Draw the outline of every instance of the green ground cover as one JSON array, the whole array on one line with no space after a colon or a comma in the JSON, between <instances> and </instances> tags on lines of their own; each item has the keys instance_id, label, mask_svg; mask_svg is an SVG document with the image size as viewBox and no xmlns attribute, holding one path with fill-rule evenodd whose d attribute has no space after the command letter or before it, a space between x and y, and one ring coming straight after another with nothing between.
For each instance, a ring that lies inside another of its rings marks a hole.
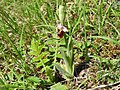
<instances>
[{"instance_id":1,"label":"green ground cover","mask_svg":"<svg viewBox=\"0 0 120 90\"><path fill-rule=\"evenodd\" d=\"M93 88L102 85L114 84L120 81L120 0L0 0L0 90L85 90ZM110 90L114 88L113 86L105 88L106 90ZM63 32L63 30L68 30L67 32ZM65 36L60 36L63 34Z\"/></svg>"}]
</instances>

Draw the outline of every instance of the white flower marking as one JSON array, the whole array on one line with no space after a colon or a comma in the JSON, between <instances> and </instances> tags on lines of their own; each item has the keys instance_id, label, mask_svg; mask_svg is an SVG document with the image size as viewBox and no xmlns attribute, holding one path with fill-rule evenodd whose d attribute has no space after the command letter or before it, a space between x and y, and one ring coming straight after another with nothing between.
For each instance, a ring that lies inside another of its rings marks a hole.
<instances>
[{"instance_id":1,"label":"white flower marking","mask_svg":"<svg viewBox=\"0 0 120 90\"><path fill-rule=\"evenodd\" d=\"M62 24L58 24L57 28L64 31L64 32L68 32L68 29L64 26Z\"/></svg>"}]
</instances>

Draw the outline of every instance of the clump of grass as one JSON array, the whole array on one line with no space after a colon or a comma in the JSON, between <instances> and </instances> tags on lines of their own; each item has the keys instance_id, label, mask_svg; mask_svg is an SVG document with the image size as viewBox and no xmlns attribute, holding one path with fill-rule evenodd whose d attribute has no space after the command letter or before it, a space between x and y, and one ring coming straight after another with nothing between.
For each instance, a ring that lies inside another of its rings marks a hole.
<instances>
[{"instance_id":1,"label":"clump of grass","mask_svg":"<svg viewBox=\"0 0 120 90\"><path fill-rule=\"evenodd\" d=\"M63 79L54 66L53 64L57 62L64 66L64 63L61 61L67 57L66 62L68 62L68 57L72 61L70 65L66 63L67 69L64 69L68 72L74 77L74 69L78 64L82 68L87 66L80 64L86 62L88 67L84 69L78 70L77 76L79 77L83 76L82 80L80 85L76 80L77 86L71 84L76 82L71 80L70 81L71 83L70 88L91 88L90 82L93 87L101 84L105 84L114 83L118 81L120 76L119 70L120 46L119 15L119 2L115 0L109 1L93 0L89 0L85 1L81 0L68 1L60 0L53 1L53 0L48 1L44 0L36 0L30 1L26 0L20 1L6 1L2 0L0 3L1 4L0 8L0 78L1 76L0 83L0 89L28 89L47 88L53 85L50 89L55 89L58 84L66 90L66 86L69 87L69 85L64 83L65 84L61 85L59 79ZM64 38L58 39L56 27L59 20L61 24L69 30L68 34L66 33ZM64 10L61 8L65 13L60 16L59 13L59 5L63 5L65 7ZM60 50L62 46L62 52ZM27 52L33 52L31 54Z\"/></svg>"}]
</instances>

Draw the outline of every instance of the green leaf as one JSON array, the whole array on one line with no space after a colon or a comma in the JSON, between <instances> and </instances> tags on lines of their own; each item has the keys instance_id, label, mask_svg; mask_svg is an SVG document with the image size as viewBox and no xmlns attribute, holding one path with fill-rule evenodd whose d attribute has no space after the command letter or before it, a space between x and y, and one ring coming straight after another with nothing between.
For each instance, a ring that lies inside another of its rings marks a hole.
<instances>
[{"instance_id":1,"label":"green leaf","mask_svg":"<svg viewBox=\"0 0 120 90\"><path fill-rule=\"evenodd\" d=\"M48 39L45 43L45 44L49 45L53 44L51 45L55 45L56 41L57 41L59 40L55 38L52 38Z\"/></svg>"},{"instance_id":2,"label":"green leaf","mask_svg":"<svg viewBox=\"0 0 120 90\"><path fill-rule=\"evenodd\" d=\"M72 50L73 46L72 41L72 37L70 35L67 46L67 51L70 52L68 51Z\"/></svg>"},{"instance_id":3,"label":"green leaf","mask_svg":"<svg viewBox=\"0 0 120 90\"><path fill-rule=\"evenodd\" d=\"M64 75L69 78L73 78L73 75L72 75L66 71L57 64L54 64L59 71Z\"/></svg>"},{"instance_id":4,"label":"green leaf","mask_svg":"<svg viewBox=\"0 0 120 90\"><path fill-rule=\"evenodd\" d=\"M37 45L34 39L32 39L31 44L31 50L36 51L37 49Z\"/></svg>"},{"instance_id":5,"label":"green leaf","mask_svg":"<svg viewBox=\"0 0 120 90\"><path fill-rule=\"evenodd\" d=\"M35 51L31 51L30 50L29 55L36 55Z\"/></svg>"},{"instance_id":6,"label":"green leaf","mask_svg":"<svg viewBox=\"0 0 120 90\"><path fill-rule=\"evenodd\" d=\"M45 70L45 73L47 69L49 66L49 68L54 66L54 64L52 64L48 66L47 65L39 71L41 72L39 73L43 73Z\"/></svg>"},{"instance_id":7,"label":"green leaf","mask_svg":"<svg viewBox=\"0 0 120 90\"><path fill-rule=\"evenodd\" d=\"M47 53L49 52L42 52L38 57L34 57L32 60L32 62L34 62L42 60L43 57L49 54ZM31 53L30 52L30 54L31 54Z\"/></svg>"},{"instance_id":8,"label":"green leaf","mask_svg":"<svg viewBox=\"0 0 120 90\"><path fill-rule=\"evenodd\" d=\"M100 38L106 40L107 40L114 43L115 44L116 44L120 45L120 40L118 41L115 40L107 37L101 36L91 36L91 38Z\"/></svg>"},{"instance_id":9,"label":"green leaf","mask_svg":"<svg viewBox=\"0 0 120 90\"><path fill-rule=\"evenodd\" d=\"M62 50L61 51L61 52L63 59L65 63L65 65L67 69L68 73L70 70L70 60L66 53Z\"/></svg>"},{"instance_id":10,"label":"green leaf","mask_svg":"<svg viewBox=\"0 0 120 90\"><path fill-rule=\"evenodd\" d=\"M37 67L43 66L43 65L49 61L49 59L42 59L42 61L41 59L39 63L37 63Z\"/></svg>"},{"instance_id":11,"label":"green leaf","mask_svg":"<svg viewBox=\"0 0 120 90\"><path fill-rule=\"evenodd\" d=\"M59 19L61 24L63 24L64 18L65 18L64 13L64 6L60 5L59 8Z\"/></svg>"},{"instance_id":12,"label":"green leaf","mask_svg":"<svg viewBox=\"0 0 120 90\"><path fill-rule=\"evenodd\" d=\"M56 84L50 87L52 88L49 90L67 90L67 87L64 85L60 85L62 84L58 83Z\"/></svg>"},{"instance_id":13,"label":"green leaf","mask_svg":"<svg viewBox=\"0 0 120 90\"><path fill-rule=\"evenodd\" d=\"M31 48L29 48L33 51L29 53L31 54L35 55L39 55L41 51L44 47L44 44L40 45L39 46L40 42L41 41L35 41L34 38L31 42ZM34 54L34 53L35 53L36 54Z\"/></svg>"},{"instance_id":14,"label":"green leaf","mask_svg":"<svg viewBox=\"0 0 120 90\"><path fill-rule=\"evenodd\" d=\"M46 73L48 77L48 78L52 83L54 81L54 77L53 73L54 73L52 69L51 68L47 66L46 69Z\"/></svg>"},{"instance_id":15,"label":"green leaf","mask_svg":"<svg viewBox=\"0 0 120 90\"><path fill-rule=\"evenodd\" d=\"M10 90L11 87L11 90L15 90L12 88L19 88L19 86L18 85L8 84L4 84L6 85L2 85L1 84L0 89L2 88L2 90L6 90ZM5 89L3 89L3 88L4 88Z\"/></svg>"},{"instance_id":16,"label":"green leaf","mask_svg":"<svg viewBox=\"0 0 120 90\"><path fill-rule=\"evenodd\" d=\"M62 58L62 55L60 54L56 54L57 59L58 58Z\"/></svg>"},{"instance_id":17,"label":"green leaf","mask_svg":"<svg viewBox=\"0 0 120 90\"><path fill-rule=\"evenodd\" d=\"M26 79L28 80L30 80L28 81L39 83L41 81L40 78L33 76L31 76Z\"/></svg>"},{"instance_id":18,"label":"green leaf","mask_svg":"<svg viewBox=\"0 0 120 90\"><path fill-rule=\"evenodd\" d=\"M39 57L35 57L32 59L32 63L40 60Z\"/></svg>"},{"instance_id":19,"label":"green leaf","mask_svg":"<svg viewBox=\"0 0 120 90\"><path fill-rule=\"evenodd\" d=\"M5 84L1 78L0 79L0 85L1 85Z\"/></svg>"},{"instance_id":20,"label":"green leaf","mask_svg":"<svg viewBox=\"0 0 120 90\"><path fill-rule=\"evenodd\" d=\"M40 45L39 47L38 45L38 51L40 54L41 51L44 47L44 45Z\"/></svg>"}]
</instances>

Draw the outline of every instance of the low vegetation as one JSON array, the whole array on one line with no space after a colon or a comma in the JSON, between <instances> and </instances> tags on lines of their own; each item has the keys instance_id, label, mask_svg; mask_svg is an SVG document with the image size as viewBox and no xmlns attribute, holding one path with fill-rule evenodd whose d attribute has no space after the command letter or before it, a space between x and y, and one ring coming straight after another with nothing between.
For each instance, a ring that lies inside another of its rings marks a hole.
<instances>
[{"instance_id":1,"label":"low vegetation","mask_svg":"<svg viewBox=\"0 0 120 90\"><path fill-rule=\"evenodd\" d=\"M0 3L0 90L97 90L98 88L102 90L118 90L120 87L118 86L120 83L120 0L1 0Z\"/></svg>"}]
</instances>

